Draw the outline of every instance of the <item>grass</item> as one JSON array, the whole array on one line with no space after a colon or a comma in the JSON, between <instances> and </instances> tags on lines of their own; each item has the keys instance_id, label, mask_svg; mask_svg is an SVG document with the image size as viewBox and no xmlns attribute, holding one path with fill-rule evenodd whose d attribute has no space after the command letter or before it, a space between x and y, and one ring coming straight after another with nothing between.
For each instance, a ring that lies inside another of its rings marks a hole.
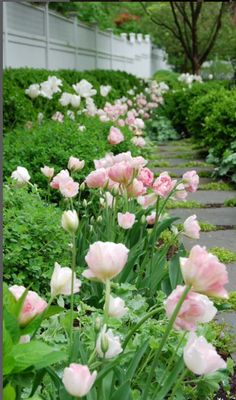
<instances>
[{"instance_id":1,"label":"grass","mask_svg":"<svg viewBox=\"0 0 236 400\"><path fill-rule=\"evenodd\" d=\"M224 205L227 207L236 207L236 198L231 198L227 200L225 200Z\"/></svg>"},{"instance_id":2,"label":"grass","mask_svg":"<svg viewBox=\"0 0 236 400\"><path fill-rule=\"evenodd\" d=\"M214 247L209 249L209 252L215 255L219 258L220 262L228 264L236 261L236 252L230 250L225 248L218 247Z\"/></svg>"},{"instance_id":3,"label":"grass","mask_svg":"<svg viewBox=\"0 0 236 400\"><path fill-rule=\"evenodd\" d=\"M170 163L167 161L159 160L161 161L156 160L158 161L153 162L151 167L170 167Z\"/></svg>"},{"instance_id":4,"label":"grass","mask_svg":"<svg viewBox=\"0 0 236 400\"><path fill-rule=\"evenodd\" d=\"M172 200L167 203L167 207L168 209L185 208L189 209L194 208L202 208L205 206L200 203L200 202L192 200L193 201L176 201Z\"/></svg>"},{"instance_id":5,"label":"grass","mask_svg":"<svg viewBox=\"0 0 236 400\"><path fill-rule=\"evenodd\" d=\"M203 221L198 221L199 224L201 229L201 232L207 232L216 231L218 229L217 226L213 225ZM177 224L179 225L175 225L177 226L178 230L183 230L183 224Z\"/></svg>"},{"instance_id":6,"label":"grass","mask_svg":"<svg viewBox=\"0 0 236 400\"><path fill-rule=\"evenodd\" d=\"M190 161L188 162L180 165L178 166L182 168L183 167L208 167L211 165L203 161Z\"/></svg>"},{"instance_id":7,"label":"grass","mask_svg":"<svg viewBox=\"0 0 236 400\"><path fill-rule=\"evenodd\" d=\"M236 311L236 291L234 291L229 293L229 298L227 299L220 298L214 299L214 303L216 304L217 308L223 309L227 309L226 308L233 311Z\"/></svg>"},{"instance_id":8,"label":"grass","mask_svg":"<svg viewBox=\"0 0 236 400\"><path fill-rule=\"evenodd\" d=\"M213 190L226 191L230 191L234 190L233 186L231 184L224 182L220 181L218 182L213 182L204 184L200 184L198 189L203 190Z\"/></svg>"},{"instance_id":9,"label":"grass","mask_svg":"<svg viewBox=\"0 0 236 400\"><path fill-rule=\"evenodd\" d=\"M214 171L199 171L198 173L199 177L206 178L212 178L212 172Z\"/></svg>"}]
</instances>

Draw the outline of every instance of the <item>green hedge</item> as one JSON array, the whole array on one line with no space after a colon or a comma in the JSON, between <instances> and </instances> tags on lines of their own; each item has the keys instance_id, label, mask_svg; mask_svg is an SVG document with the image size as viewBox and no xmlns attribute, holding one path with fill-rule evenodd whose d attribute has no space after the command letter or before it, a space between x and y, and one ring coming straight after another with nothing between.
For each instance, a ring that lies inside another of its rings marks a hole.
<instances>
[{"instance_id":1,"label":"green hedge","mask_svg":"<svg viewBox=\"0 0 236 400\"><path fill-rule=\"evenodd\" d=\"M175 72L163 70L159 70L153 75L153 79L154 79L158 82L164 82L168 85L170 89L174 89L176 90L183 87L186 87L186 85L181 82L178 81L179 74Z\"/></svg>"},{"instance_id":2,"label":"green hedge","mask_svg":"<svg viewBox=\"0 0 236 400\"><path fill-rule=\"evenodd\" d=\"M46 181L40 170L42 166L47 165L55 168L56 173L63 169L67 168L68 159L72 155L81 159L85 160L85 167L80 173L80 178L84 178L94 167L93 160L98 159L104 156L106 152L110 152L117 153L130 150L134 156L140 154L140 150L129 141L133 136L132 132L126 127L121 128L125 137L125 141L115 146L110 145L107 140L108 132L113 123L101 123L97 117L89 117L82 115L79 122L87 127L83 133L79 131L76 123L65 117L64 123L52 121L46 121L41 125L35 122L32 129L18 128L5 136L4 141L4 176L6 180L15 168L20 165L26 167L32 177L32 182L39 184L42 187L46 187Z\"/></svg>"},{"instance_id":3,"label":"green hedge","mask_svg":"<svg viewBox=\"0 0 236 400\"><path fill-rule=\"evenodd\" d=\"M27 286L31 284L31 289L44 293L48 292L51 275L56 261L63 266L69 266L70 260L70 252L68 244L68 236L61 227L61 210L53 205L46 204L35 194L28 192L28 188L12 188L6 185L4 188L4 210L3 214L4 222L4 279L7 283L23 285Z\"/></svg>"},{"instance_id":4,"label":"green hedge","mask_svg":"<svg viewBox=\"0 0 236 400\"><path fill-rule=\"evenodd\" d=\"M13 69L9 68L4 71L3 87L4 99L4 132L11 130L16 126L21 125L25 122L34 120L39 112L44 112L49 118L56 110L63 111L66 109L57 102L60 97L60 93L54 95L52 100L39 97L32 101L25 93L25 89L29 87L30 84L43 82L50 76L55 75L62 80L63 84L62 90L75 93L71 85L78 82L82 79L88 80L98 92L93 98L97 106L100 107L104 105L106 101L113 101L127 94L127 90L136 86L138 91L144 90L144 81L132 75L125 72L117 71L97 70L87 71L63 70L51 71L43 69L33 69L25 68ZM99 89L101 85L111 85L112 89L108 96L104 98L100 94Z\"/></svg>"}]
</instances>

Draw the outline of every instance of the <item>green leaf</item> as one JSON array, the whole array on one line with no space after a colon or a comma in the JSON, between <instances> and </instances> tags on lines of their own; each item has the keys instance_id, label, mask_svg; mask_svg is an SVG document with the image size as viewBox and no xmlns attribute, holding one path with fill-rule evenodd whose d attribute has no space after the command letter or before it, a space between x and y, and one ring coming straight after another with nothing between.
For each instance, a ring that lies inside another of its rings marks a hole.
<instances>
[{"instance_id":1,"label":"green leaf","mask_svg":"<svg viewBox=\"0 0 236 400\"><path fill-rule=\"evenodd\" d=\"M127 379L132 379L138 366L141 359L146 351L148 346L149 340L142 345L142 346L134 355L134 357L131 362L127 371L126 374Z\"/></svg>"},{"instance_id":2,"label":"green leaf","mask_svg":"<svg viewBox=\"0 0 236 400\"><path fill-rule=\"evenodd\" d=\"M41 370L37 371L32 385L32 389L30 395L30 397L32 397L36 391L38 387L42 381L43 378L47 371L45 370L47 369L39 369Z\"/></svg>"},{"instance_id":3,"label":"green leaf","mask_svg":"<svg viewBox=\"0 0 236 400\"><path fill-rule=\"evenodd\" d=\"M16 317L13 314L9 313L7 309L4 309L3 311L3 315L5 327L8 332L10 335L13 342L14 343L18 343L21 335L20 333L20 329L19 324Z\"/></svg>"},{"instance_id":4,"label":"green leaf","mask_svg":"<svg viewBox=\"0 0 236 400\"><path fill-rule=\"evenodd\" d=\"M179 258L184 256L186 253L183 248L182 246L181 246L177 254L175 254L173 258L171 260L169 267L169 276L172 290L173 289L175 289L177 285L182 284L183 282L183 280L181 272Z\"/></svg>"},{"instance_id":5,"label":"green leaf","mask_svg":"<svg viewBox=\"0 0 236 400\"><path fill-rule=\"evenodd\" d=\"M161 390L157 393L155 393L156 397L155 396L155 400L163 400L168 393L172 388L173 385L175 384L179 374L181 373L184 368L184 362L182 356L176 363L174 368L169 374Z\"/></svg>"},{"instance_id":6,"label":"green leaf","mask_svg":"<svg viewBox=\"0 0 236 400\"><path fill-rule=\"evenodd\" d=\"M24 370L30 367L34 367L38 369L45 367L63 360L66 358L66 354L61 351L57 351L59 350L51 347L42 342L38 341L34 341L24 344L19 344L13 347L12 353L14 356L15 361L14 372L19 372Z\"/></svg>"},{"instance_id":7,"label":"green leaf","mask_svg":"<svg viewBox=\"0 0 236 400\"><path fill-rule=\"evenodd\" d=\"M58 314L63 311L64 311L64 309L58 306L50 306L48 310L43 315L41 314L36 317L25 327L21 329L21 335L25 335L33 332L38 329L41 324L42 321L54 315Z\"/></svg>"},{"instance_id":8,"label":"green leaf","mask_svg":"<svg viewBox=\"0 0 236 400\"><path fill-rule=\"evenodd\" d=\"M115 390L115 392L109 400L130 400L131 398L130 382L129 380L125 382L124 382L116 392Z\"/></svg>"},{"instance_id":9,"label":"green leaf","mask_svg":"<svg viewBox=\"0 0 236 400\"><path fill-rule=\"evenodd\" d=\"M178 217L174 217L166 219L159 223L158 224L156 231L155 240L158 238L163 231L170 227L173 222L179 219Z\"/></svg>"},{"instance_id":10,"label":"green leaf","mask_svg":"<svg viewBox=\"0 0 236 400\"><path fill-rule=\"evenodd\" d=\"M8 384L3 390L3 399L6 400L15 400L16 396L15 389L10 385L12 384Z\"/></svg>"}]
</instances>

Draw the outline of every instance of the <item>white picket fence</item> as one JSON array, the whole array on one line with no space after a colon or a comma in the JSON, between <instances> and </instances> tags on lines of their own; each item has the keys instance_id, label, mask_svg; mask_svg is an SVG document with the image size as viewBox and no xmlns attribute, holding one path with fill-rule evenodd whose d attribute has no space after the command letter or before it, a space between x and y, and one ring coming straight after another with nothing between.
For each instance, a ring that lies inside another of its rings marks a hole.
<instances>
[{"instance_id":1,"label":"white picket fence","mask_svg":"<svg viewBox=\"0 0 236 400\"><path fill-rule=\"evenodd\" d=\"M125 32L119 36L113 34L111 30L101 32L96 25L92 26L78 21L76 17L66 18L48 9L48 5L42 8L23 2L3 2L3 66L17 68L21 67L44 68L51 70L62 69L69 69L86 70L98 68L103 69L122 70L136 75L143 78L149 78L156 70L165 69L171 69L165 60L166 53L152 46L149 35L135 34L130 34L129 41Z\"/></svg>"}]
</instances>

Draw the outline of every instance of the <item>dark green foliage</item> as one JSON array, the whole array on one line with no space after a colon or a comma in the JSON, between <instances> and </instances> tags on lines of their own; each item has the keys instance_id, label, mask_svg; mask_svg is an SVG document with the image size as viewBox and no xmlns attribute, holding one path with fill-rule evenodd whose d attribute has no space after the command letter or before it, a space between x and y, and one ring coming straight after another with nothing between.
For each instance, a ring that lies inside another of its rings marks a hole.
<instances>
[{"instance_id":1,"label":"dark green foliage","mask_svg":"<svg viewBox=\"0 0 236 400\"><path fill-rule=\"evenodd\" d=\"M32 182L37 184L41 187L46 188L47 181L39 169L45 165L55 168L55 173L57 173L62 169L66 169L69 157L72 156L85 160L85 167L77 177L83 179L94 167L93 159L98 159L104 156L106 152L112 152L116 154L121 152L130 150L133 156L140 154L140 150L129 141L133 135L127 127L121 128L125 136L125 141L116 146L112 146L108 143L107 138L112 123L101 123L97 117L88 117L84 115L80 117L80 123L86 126L86 130L82 132L79 131L76 123L68 118L62 123L51 121L46 121L41 125L35 124L31 130L27 130L22 128L16 129L12 132L6 135L4 141L4 174L5 178L9 177L14 169L20 165L27 168L32 178Z\"/></svg>"},{"instance_id":2,"label":"dark green foliage","mask_svg":"<svg viewBox=\"0 0 236 400\"><path fill-rule=\"evenodd\" d=\"M159 116L157 112L152 114L152 119L151 119L146 122L146 129L149 136L151 140L154 140L160 142L164 142L168 140L175 140L179 138L179 136L177 132L173 127L171 122L167 117L163 116Z\"/></svg>"},{"instance_id":3,"label":"dark green foliage","mask_svg":"<svg viewBox=\"0 0 236 400\"><path fill-rule=\"evenodd\" d=\"M29 193L27 188L12 188L7 185L4 189L4 279L7 283L27 286L31 284L30 290L35 290L40 293L47 293L49 290L50 278L56 261L63 266L69 266L70 258L70 254L68 245L69 239L64 230L60 228L61 220L61 210L52 205L45 204L38 196L37 194Z\"/></svg>"},{"instance_id":4,"label":"dark green foliage","mask_svg":"<svg viewBox=\"0 0 236 400\"><path fill-rule=\"evenodd\" d=\"M58 101L61 95L60 93L54 94L53 99L49 100L41 97L32 100L25 94L25 90L33 83L40 83L47 80L48 76L55 75L62 80L63 84L62 91L67 91L71 93L75 93L72 87L72 85L78 82L82 79L88 80L94 87L98 91L94 98L97 107L102 107L107 100L111 102L125 95L127 91L135 86L139 92L143 90L144 86L143 80L125 72L118 71L96 70L87 71L65 70L50 71L43 69L35 69L25 68L13 69L9 68L4 71L4 131L12 130L17 125L30 120L34 120L38 112L44 112L47 117L51 117L55 111L60 111L64 112L65 108L60 105ZM112 90L107 97L101 97L99 89L101 85L108 85L112 86Z\"/></svg>"}]
</instances>

